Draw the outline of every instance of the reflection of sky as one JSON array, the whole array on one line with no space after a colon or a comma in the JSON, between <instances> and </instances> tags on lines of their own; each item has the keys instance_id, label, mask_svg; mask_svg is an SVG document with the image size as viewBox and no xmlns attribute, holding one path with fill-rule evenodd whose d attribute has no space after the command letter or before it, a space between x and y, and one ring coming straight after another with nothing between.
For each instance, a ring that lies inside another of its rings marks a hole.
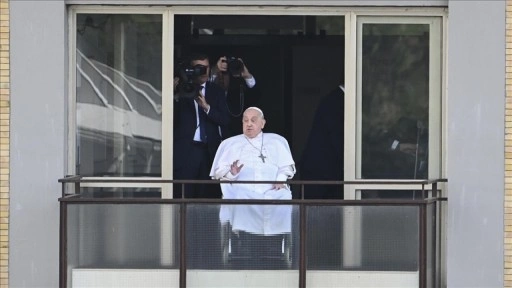
<instances>
[{"instance_id":1,"label":"reflection of sky","mask_svg":"<svg viewBox=\"0 0 512 288\"><path fill-rule=\"evenodd\" d=\"M161 91L157 90L149 83L127 75L122 72L95 60L90 60L77 50L77 122L79 129L98 130L102 132L120 133L126 136L142 137L157 140L161 140Z\"/></svg>"}]
</instances>

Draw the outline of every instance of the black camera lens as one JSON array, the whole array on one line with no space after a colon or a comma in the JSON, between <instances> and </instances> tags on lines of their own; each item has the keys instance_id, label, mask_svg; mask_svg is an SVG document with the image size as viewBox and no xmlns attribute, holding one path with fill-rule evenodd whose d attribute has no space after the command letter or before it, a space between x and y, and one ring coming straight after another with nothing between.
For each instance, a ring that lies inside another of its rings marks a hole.
<instances>
[{"instance_id":1,"label":"black camera lens","mask_svg":"<svg viewBox=\"0 0 512 288\"><path fill-rule=\"evenodd\" d=\"M175 68L174 75L179 78L179 83L175 89L175 93L177 93L179 98L190 98L192 99L198 96L201 88L199 84L196 83L196 79L200 76L207 74L207 66L201 65L190 66L185 64L183 61L177 61L177 64Z\"/></svg>"},{"instance_id":2,"label":"black camera lens","mask_svg":"<svg viewBox=\"0 0 512 288\"><path fill-rule=\"evenodd\" d=\"M207 67L202 65L196 65L192 67L188 67L184 69L184 72L187 78L191 80L198 77L199 76L205 75L207 72Z\"/></svg>"},{"instance_id":3,"label":"black camera lens","mask_svg":"<svg viewBox=\"0 0 512 288\"><path fill-rule=\"evenodd\" d=\"M199 65L196 65L192 68L194 69L193 76L196 76L194 77L205 75L207 72L207 66L202 65L198 64Z\"/></svg>"},{"instance_id":4,"label":"black camera lens","mask_svg":"<svg viewBox=\"0 0 512 288\"><path fill-rule=\"evenodd\" d=\"M240 77L243 71L244 65L242 61L235 57L229 57L227 58L228 68L227 66L228 71L232 76L236 77Z\"/></svg>"}]
</instances>

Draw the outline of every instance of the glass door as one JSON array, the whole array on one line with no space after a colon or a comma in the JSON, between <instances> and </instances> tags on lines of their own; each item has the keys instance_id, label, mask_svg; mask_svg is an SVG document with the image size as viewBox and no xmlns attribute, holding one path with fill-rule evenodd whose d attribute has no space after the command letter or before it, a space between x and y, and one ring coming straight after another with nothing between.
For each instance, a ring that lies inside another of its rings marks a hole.
<instances>
[{"instance_id":1,"label":"glass door","mask_svg":"<svg viewBox=\"0 0 512 288\"><path fill-rule=\"evenodd\" d=\"M355 102L347 107L348 120L355 123L349 127L349 135L355 138L355 148L351 151L345 150L349 165L346 169L345 179L407 180L437 178L441 176L441 163L442 131L441 127L442 109L441 101L442 93L442 17L414 17L358 16L354 28L356 53ZM349 198L393 198L414 197L414 193L404 192L411 189L405 185L396 186L397 190L405 190L386 194L378 192L379 186L363 186L351 187L353 193L348 192Z\"/></svg>"}]
</instances>

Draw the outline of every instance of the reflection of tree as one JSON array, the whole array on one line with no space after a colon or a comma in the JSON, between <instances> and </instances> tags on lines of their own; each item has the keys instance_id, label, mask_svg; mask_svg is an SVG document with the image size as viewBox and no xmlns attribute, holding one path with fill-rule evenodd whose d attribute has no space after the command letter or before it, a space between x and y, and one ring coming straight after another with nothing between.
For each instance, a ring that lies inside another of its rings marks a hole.
<instances>
[{"instance_id":1,"label":"reflection of tree","mask_svg":"<svg viewBox=\"0 0 512 288\"><path fill-rule=\"evenodd\" d=\"M385 138L392 128L403 117L424 123L428 123L429 83L429 42L428 25L382 24L365 24L363 33L362 82L362 125L363 147L365 151L363 155L363 175L365 168L369 170L374 163L383 159L376 159L374 152L380 148L376 143Z\"/></svg>"},{"instance_id":2,"label":"reflection of tree","mask_svg":"<svg viewBox=\"0 0 512 288\"><path fill-rule=\"evenodd\" d=\"M328 35L343 35L344 33L345 25L345 19L344 17L336 16L316 16L316 21L317 29L321 30L325 30Z\"/></svg>"},{"instance_id":3,"label":"reflection of tree","mask_svg":"<svg viewBox=\"0 0 512 288\"><path fill-rule=\"evenodd\" d=\"M110 175L123 176L160 175L161 141L161 127L162 15L86 14L77 14L77 88L77 149L79 157L77 161L77 172L83 175Z\"/></svg>"},{"instance_id":4,"label":"reflection of tree","mask_svg":"<svg viewBox=\"0 0 512 288\"><path fill-rule=\"evenodd\" d=\"M87 57L97 60L138 79L149 82L155 87L161 87L162 57L162 16L151 14L77 14L77 47L86 54ZM122 55L123 59L118 58Z\"/></svg>"}]
</instances>

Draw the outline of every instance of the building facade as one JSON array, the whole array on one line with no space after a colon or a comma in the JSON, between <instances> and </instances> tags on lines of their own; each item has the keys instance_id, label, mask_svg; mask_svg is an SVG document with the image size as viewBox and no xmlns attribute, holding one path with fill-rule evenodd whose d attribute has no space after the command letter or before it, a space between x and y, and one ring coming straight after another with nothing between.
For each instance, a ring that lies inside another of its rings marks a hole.
<instances>
[{"instance_id":1,"label":"building facade","mask_svg":"<svg viewBox=\"0 0 512 288\"><path fill-rule=\"evenodd\" d=\"M80 21L80 15L117 14L161 14L160 22L174 23L168 18L171 14L176 24L181 15L245 15L249 14L293 16L315 15L343 17L345 39L342 71L347 88L345 104L345 122L353 125L345 130L345 136L364 137L358 129L359 114L348 109L366 113L356 99L365 93L360 74L358 47L355 43L365 38L355 32L360 28L382 23L427 25L429 55L425 70L429 76L427 101L431 110L427 118L430 136L428 178L448 178L447 190L448 202L446 225L446 287L512 287L512 278L510 198L512 194L511 90L512 1L278 1L88 1L72 0L33 1L1 0L0 9L0 285L14 287L58 287L59 243L59 202L61 187L57 180L68 174L76 173L76 146L73 105L76 82L73 66L80 56L76 49L85 47L74 41L81 23L91 23L85 18ZM365 165L354 144L345 144L345 180L364 178L374 172L364 169ZM159 83L162 96L162 123L170 120L166 97L171 93L164 80ZM160 177L171 176L172 167L162 161ZM163 145L160 158L171 159L171 151ZM308 117L306 103L301 101L296 109ZM170 39L164 38L159 44L172 50ZM163 131L158 136L164 143L172 138ZM95 30L102 22L94 22L83 35ZM304 49L297 52L296 57L308 56L309 51ZM275 125L273 129L286 132L287 125ZM163 65L161 74L169 75L171 68ZM171 59L171 53L162 52L162 59ZM297 88L296 95L309 88L305 86ZM296 144L305 140L296 136ZM143 18L144 24L153 21ZM413 71L421 71L422 65Z\"/></svg>"},{"instance_id":2,"label":"building facade","mask_svg":"<svg viewBox=\"0 0 512 288\"><path fill-rule=\"evenodd\" d=\"M8 237L9 225L9 160L9 147L10 143L9 130L10 110L9 75L10 71L9 62L9 5L8 1L2 1L0 4L1 13L0 11L0 44L0 83L1 94L0 99L1 105L0 120L1 118L0 130L1 136L0 145L0 176L1 181L0 188L1 197L0 210L1 217L0 221L2 226L0 229L0 249L2 250L0 258L1 263L0 272L1 277L0 284L4 287L8 287L8 253L9 241Z\"/></svg>"}]
</instances>

